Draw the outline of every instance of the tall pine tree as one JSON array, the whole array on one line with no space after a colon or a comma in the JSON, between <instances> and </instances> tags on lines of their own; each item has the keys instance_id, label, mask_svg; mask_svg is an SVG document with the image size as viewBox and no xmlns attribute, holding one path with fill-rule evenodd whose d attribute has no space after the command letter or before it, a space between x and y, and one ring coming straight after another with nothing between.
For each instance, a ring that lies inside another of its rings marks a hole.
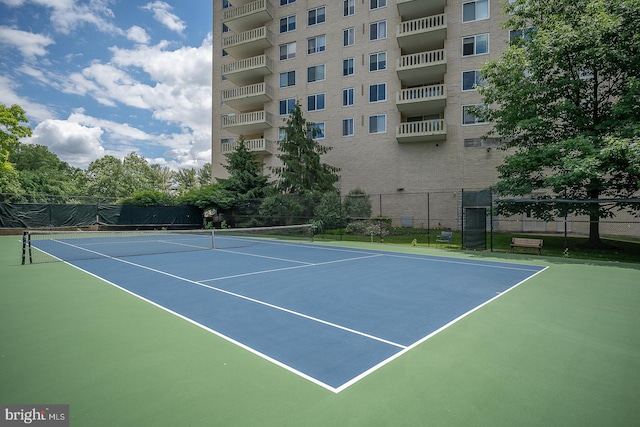
<instances>
[{"instance_id":1,"label":"tall pine tree","mask_svg":"<svg viewBox=\"0 0 640 427\"><path fill-rule=\"evenodd\" d=\"M330 147L323 146L315 138L317 134L317 129L314 123L309 122L303 117L300 103L297 101L289 116L285 130L285 138L278 142L280 154L276 155L282 161L282 166L270 168L277 178L276 189L282 193L289 194L315 194L337 191L334 185L339 179L338 173L339 169L322 162L320 157L329 151Z\"/></svg>"}]
</instances>

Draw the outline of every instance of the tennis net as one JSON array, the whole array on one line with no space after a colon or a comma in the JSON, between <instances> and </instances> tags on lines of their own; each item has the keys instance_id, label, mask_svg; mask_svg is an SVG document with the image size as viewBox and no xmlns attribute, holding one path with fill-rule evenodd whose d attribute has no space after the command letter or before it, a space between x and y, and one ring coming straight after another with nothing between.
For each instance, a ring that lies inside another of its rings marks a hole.
<instances>
[{"instance_id":1,"label":"tennis net","mask_svg":"<svg viewBox=\"0 0 640 427\"><path fill-rule=\"evenodd\" d=\"M229 249L260 245L271 245L294 241L313 241L313 227L309 224L303 225L247 228L206 230L146 230L124 231L46 231L36 230L24 232L22 240L22 263L41 263L59 261L71 261L100 258L119 258L140 255L184 252L217 249Z\"/></svg>"}]
</instances>

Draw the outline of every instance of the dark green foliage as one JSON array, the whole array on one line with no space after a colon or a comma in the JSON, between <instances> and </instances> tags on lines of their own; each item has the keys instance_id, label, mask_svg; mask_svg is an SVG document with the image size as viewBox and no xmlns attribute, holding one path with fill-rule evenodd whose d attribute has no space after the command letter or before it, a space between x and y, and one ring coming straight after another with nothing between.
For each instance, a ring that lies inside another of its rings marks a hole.
<instances>
[{"instance_id":1,"label":"dark green foliage","mask_svg":"<svg viewBox=\"0 0 640 427\"><path fill-rule=\"evenodd\" d=\"M503 164L498 168L500 180L494 189L503 197L561 198L583 200L595 200L603 198L629 198L640 189L640 126L639 87L640 67L640 3L636 0L556 0L526 0L506 7L511 14L504 27L512 29L527 29L525 37L517 38L499 60L488 62L482 70L488 84L478 89L491 109L479 109L474 112L496 123L493 134L503 139L505 148L510 149ZM531 211L537 218L548 218L568 214L587 215L591 218L590 241L594 245L599 243L599 219L613 215L612 206L598 203L579 203L558 208L553 203L525 204L502 203L499 208L502 215Z\"/></svg>"},{"instance_id":2,"label":"dark green foliage","mask_svg":"<svg viewBox=\"0 0 640 427\"><path fill-rule=\"evenodd\" d=\"M315 209L314 216L314 222L319 229L326 230L340 228L344 227L346 223L346 218L340 195L334 192L330 192L322 195Z\"/></svg>"},{"instance_id":3,"label":"dark green foliage","mask_svg":"<svg viewBox=\"0 0 640 427\"><path fill-rule=\"evenodd\" d=\"M255 218L258 214L260 204L253 201L264 198L269 188L268 178L262 174L262 165L255 154L248 150L244 142L245 138L241 137L234 151L226 155L227 161L225 168L229 174L229 178L219 178L218 182L234 201L231 207L224 212L228 224L235 226L248 226L257 225Z\"/></svg>"},{"instance_id":4,"label":"dark green foliage","mask_svg":"<svg viewBox=\"0 0 640 427\"><path fill-rule=\"evenodd\" d=\"M279 192L295 194L316 193L322 193L336 191L334 185L339 179L337 173L340 169L321 162L321 156L328 152L330 148L322 145L315 139L316 133L314 124L306 121L302 114L300 103L297 102L287 121L285 131L286 135L284 139L278 143L280 153L277 157L281 160L283 166L271 168L277 178L276 187Z\"/></svg>"},{"instance_id":5,"label":"dark green foliage","mask_svg":"<svg viewBox=\"0 0 640 427\"><path fill-rule=\"evenodd\" d=\"M120 200L119 203L127 205L148 206L170 206L176 204L176 198L167 193L153 190L144 190L133 194L133 196Z\"/></svg>"},{"instance_id":6,"label":"dark green foliage","mask_svg":"<svg viewBox=\"0 0 640 427\"><path fill-rule=\"evenodd\" d=\"M19 105L13 105L10 107L0 104L0 193L17 193L22 192L18 176L8 157L19 147L19 138L30 136L32 132L30 127L20 124L23 123L27 124L28 120L24 111Z\"/></svg>"},{"instance_id":7,"label":"dark green foliage","mask_svg":"<svg viewBox=\"0 0 640 427\"><path fill-rule=\"evenodd\" d=\"M193 189L178 198L178 204L186 204L196 206L205 210L223 210L228 209L234 204L234 199L227 191L222 188L220 184L212 184Z\"/></svg>"},{"instance_id":8,"label":"dark green foliage","mask_svg":"<svg viewBox=\"0 0 640 427\"><path fill-rule=\"evenodd\" d=\"M20 144L8 158L15 168L20 185L19 193L34 195L29 199L33 202L50 200L46 196L78 196L78 188L83 182L81 170L73 167L62 161L44 145Z\"/></svg>"},{"instance_id":9,"label":"dark green foliage","mask_svg":"<svg viewBox=\"0 0 640 427\"><path fill-rule=\"evenodd\" d=\"M372 208L370 199L368 194L367 194L362 190L358 188L350 191L345 198L344 203L344 209L346 217L353 219L367 219L371 217L372 213Z\"/></svg>"}]
</instances>

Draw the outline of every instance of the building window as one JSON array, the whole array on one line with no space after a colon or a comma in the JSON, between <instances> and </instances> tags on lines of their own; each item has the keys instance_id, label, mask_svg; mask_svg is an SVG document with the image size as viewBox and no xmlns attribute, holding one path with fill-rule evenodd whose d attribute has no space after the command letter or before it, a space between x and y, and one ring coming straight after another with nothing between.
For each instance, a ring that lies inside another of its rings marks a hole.
<instances>
[{"instance_id":1,"label":"building window","mask_svg":"<svg viewBox=\"0 0 640 427\"><path fill-rule=\"evenodd\" d=\"M477 107L487 108L487 106L483 104L479 104L475 105L464 105L462 108L462 125L470 125L487 123L487 121L476 116L471 112L471 108L479 108Z\"/></svg>"},{"instance_id":2,"label":"building window","mask_svg":"<svg viewBox=\"0 0 640 427\"><path fill-rule=\"evenodd\" d=\"M343 0L343 16L350 16L355 14L355 0Z\"/></svg>"},{"instance_id":3,"label":"building window","mask_svg":"<svg viewBox=\"0 0 640 427\"><path fill-rule=\"evenodd\" d=\"M482 86L484 81L481 76L480 70L474 70L470 71L463 71L462 76L462 91L471 91L476 90L476 86Z\"/></svg>"},{"instance_id":4,"label":"building window","mask_svg":"<svg viewBox=\"0 0 640 427\"><path fill-rule=\"evenodd\" d=\"M279 114L282 115L286 115L291 113L295 108L296 99L294 98L286 98L288 99L283 99L279 101Z\"/></svg>"},{"instance_id":5,"label":"building window","mask_svg":"<svg viewBox=\"0 0 640 427\"><path fill-rule=\"evenodd\" d=\"M353 136L354 134L354 119L352 118L342 119L342 136Z\"/></svg>"},{"instance_id":6,"label":"building window","mask_svg":"<svg viewBox=\"0 0 640 427\"><path fill-rule=\"evenodd\" d=\"M325 15L325 10L326 10L325 6L322 6L308 11L308 26L312 26L317 24L324 23L326 18Z\"/></svg>"},{"instance_id":7,"label":"building window","mask_svg":"<svg viewBox=\"0 0 640 427\"><path fill-rule=\"evenodd\" d=\"M288 32L293 31L296 29L296 15L289 15L291 16L284 17L280 19L280 33L284 33Z\"/></svg>"},{"instance_id":8,"label":"building window","mask_svg":"<svg viewBox=\"0 0 640 427\"><path fill-rule=\"evenodd\" d=\"M369 117L369 133L373 134L378 133L386 133L386 115L374 115Z\"/></svg>"},{"instance_id":9,"label":"building window","mask_svg":"<svg viewBox=\"0 0 640 427\"><path fill-rule=\"evenodd\" d=\"M509 30L509 39L510 43L513 43L516 39L521 38L525 41L530 41L533 35L534 31L533 27L529 27L523 30Z\"/></svg>"},{"instance_id":10,"label":"building window","mask_svg":"<svg viewBox=\"0 0 640 427\"><path fill-rule=\"evenodd\" d=\"M466 37L463 38L463 56L469 56L476 55L485 54L489 52L489 34L481 34L483 35L478 35Z\"/></svg>"},{"instance_id":11,"label":"building window","mask_svg":"<svg viewBox=\"0 0 640 427\"><path fill-rule=\"evenodd\" d=\"M385 0L370 0L370 9L372 10L385 7L387 6L387 1Z\"/></svg>"},{"instance_id":12,"label":"building window","mask_svg":"<svg viewBox=\"0 0 640 427\"><path fill-rule=\"evenodd\" d=\"M468 22L485 19L489 18L489 0L477 0L471 2L463 3L463 22Z\"/></svg>"},{"instance_id":13,"label":"building window","mask_svg":"<svg viewBox=\"0 0 640 427\"><path fill-rule=\"evenodd\" d=\"M378 71L386 69L386 52L379 52L377 53L370 54L369 59L369 71Z\"/></svg>"},{"instance_id":14,"label":"building window","mask_svg":"<svg viewBox=\"0 0 640 427\"><path fill-rule=\"evenodd\" d=\"M355 29L356 28L352 27L343 30L343 46L350 46L355 44Z\"/></svg>"},{"instance_id":15,"label":"building window","mask_svg":"<svg viewBox=\"0 0 640 427\"><path fill-rule=\"evenodd\" d=\"M295 3L296 0L280 0L280 6L286 6L284 5Z\"/></svg>"},{"instance_id":16,"label":"building window","mask_svg":"<svg viewBox=\"0 0 640 427\"><path fill-rule=\"evenodd\" d=\"M354 58L346 58L348 59L343 59L343 76L349 76L354 75Z\"/></svg>"},{"instance_id":17,"label":"building window","mask_svg":"<svg viewBox=\"0 0 640 427\"><path fill-rule=\"evenodd\" d=\"M326 39L325 35L318 35L320 36L313 37L308 39L308 54L312 54L322 52L324 52L326 48Z\"/></svg>"},{"instance_id":18,"label":"building window","mask_svg":"<svg viewBox=\"0 0 640 427\"><path fill-rule=\"evenodd\" d=\"M230 29L225 25L227 24L223 24L222 27L222 32L223 34L226 33L230 32Z\"/></svg>"},{"instance_id":19,"label":"building window","mask_svg":"<svg viewBox=\"0 0 640 427\"><path fill-rule=\"evenodd\" d=\"M369 39L372 41L381 39L385 39L387 37L386 26L386 19L381 21L375 22L370 24L370 35Z\"/></svg>"},{"instance_id":20,"label":"building window","mask_svg":"<svg viewBox=\"0 0 640 427\"><path fill-rule=\"evenodd\" d=\"M293 86L295 85L295 71L286 71L288 72L284 72L280 73L280 86L281 88Z\"/></svg>"},{"instance_id":21,"label":"building window","mask_svg":"<svg viewBox=\"0 0 640 427\"><path fill-rule=\"evenodd\" d=\"M323 63L322 65L312 66L313 67L308 67L307 72L307 82L309 83L319 81L321 81L325 79L325 66Z\"/></svg>"},{"instance_id":22,"label":"building window","mask_svg":"<svg viewBox=\"0 0 640 427\"><path fill-rule=\"evenodd\" d=\"M386 83L382 83L369 86L369 102L380 102L386 100Z\"/></svg>"},{"instance_id":23,"label":"building window","mask_svg":"<svg viewBox=\"0 0 640 427\"><path fill-rule=\"evenodd\" d=\"M307 98L307 111L316 111L325 109L325 93L310 95Z\"/></svg>"},{"instance_id":24,"label":"building window","mask_svg":"<svg viewBox=\"0 0 640 427\"><path fill-rule=\"evenodd\" d=\"M222 9L226 9L231 7L231 3L230 5L229 0L222 0Z\"/></svg>"},{"instance_id":25,"label":"building window","mask_svg":"<svg viewBox=\"0 0 640 427\"><path fill-rule=\"evenodd\" d=\"M283 44L279 46L280 56L280 60L283 60L292 59L296 57L296 42L291 42L289 43Z\"/></svg>"},{"instance_id":26,"label":"building window","mask_svg":"<svg viewBox=\"0 0 640 427\"><path fill-rule=\"evenodd\" d=\"M227 51L223 49L222 52L222 57L224 57L228 56L228 52Z\"/></svg>"},{"instance_id":27,"label":"building window","mask_svg":"<svg viewBox=\"0 0 640 427\"><path fill-rule=\"evenodd\" d=\"M317 123L310 123L309 126L309 136L314 139L324 139L325 137L325 123L323 122L319 122Z\"/></svg>"},{"instance_id":28,"label":"building window","mask_svg":"<svg viewBox=\"0 0 640 427\"><path fill-rule=\"evenodd\" d=\"M285 141L288 139L287 136L286 127L279 127L278 130L278 141Z\"/></svg>"},{"instance_id":29,"label":"building window","mask_svg":"<svg viewBox=\"0 0 640 427\"><path fill-rule=\"evenodd\" d=\"M347 89L343 89L342 96L342 103L343 107L352 106L354 105L354 88L345 88Z\"/></svg>"}]
</instances>

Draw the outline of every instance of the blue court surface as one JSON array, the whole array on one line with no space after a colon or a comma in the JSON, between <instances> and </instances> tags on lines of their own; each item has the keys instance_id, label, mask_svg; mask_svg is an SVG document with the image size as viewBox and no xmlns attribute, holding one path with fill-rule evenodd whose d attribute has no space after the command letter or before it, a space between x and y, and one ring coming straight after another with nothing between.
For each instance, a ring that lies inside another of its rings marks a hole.
<instances>
[{"instance_id":1,"label":"blue court surface","mask_svg":"<svg viewBox=\"0 0 640 427\"><path fill-rule=\"evenodd\" d=\"M325 246L311 243L289 243L187 252L74 260L67 262L122 289L220 336L327 389L337 393L425 340L442 329L540 272L545 267ZM87 249L97 254L101 250L94 245ZM82 243L74 241L73 246L82 251Z\"/></svg>"}]
</instances>

